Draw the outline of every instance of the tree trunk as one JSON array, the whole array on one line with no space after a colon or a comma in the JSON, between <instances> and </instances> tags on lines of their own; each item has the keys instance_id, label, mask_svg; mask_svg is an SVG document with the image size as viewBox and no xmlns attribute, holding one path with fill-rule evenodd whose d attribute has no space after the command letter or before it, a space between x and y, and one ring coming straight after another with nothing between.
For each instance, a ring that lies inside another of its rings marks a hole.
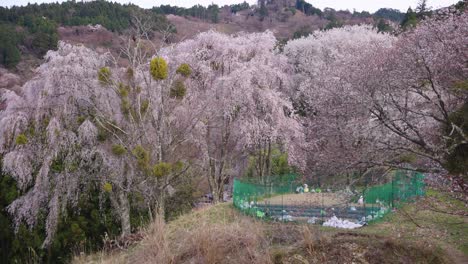
<instances>
[{"instance_id":1,"label":"tree trunk","mask_svg":"<svg viewBox=\"0 0 468 264\"><path fill-rule=\"evenodd\" d=\"M121 236L123 237L128 235L131 233L130 212L130 205L128 199L128 198L124 192L123 192L119 194L119 212L121 223Z\"/></svg>"},{"instance_id":2,"label":"tree trunk","mask_svg":"<svg viewBox=\"0 0 468 264\"><path fill-rule=\"evenodd\" d=\"M222 175L223 171L222 166L217 166L216 161L214 160L210 160L209 171L209 181L210 189L213 199L213 203L215 204L219 203L222 199L223 182L224 182Z\"/></svg>"},{"instance_id":3,"label":"tree trunk","mask_svg":"<svg viewBox=\"0 0 468 264\"><path fill-rule=\"evenodd\" d=\"M166 198L164 191L165 193L165 190L161 190L161 194L157 197L157 200L155 206L155 219L158 219L158 217L161 217L163 220L165 216L165 196Z\"/></svg>"},{"instance_id":4,"label":"tree trunk","mask_svg":"<svg viewBox=\"0 0 468 264\"><path fill-rule=\"evenodd\" d=\"M271 164L272 160L271 162L272 155L271 146L271 141L272 140L268 139L268 146L267 153L266 168L267 176L271 176L271 170L272 172Z\"/></svg>"}]
</instances>

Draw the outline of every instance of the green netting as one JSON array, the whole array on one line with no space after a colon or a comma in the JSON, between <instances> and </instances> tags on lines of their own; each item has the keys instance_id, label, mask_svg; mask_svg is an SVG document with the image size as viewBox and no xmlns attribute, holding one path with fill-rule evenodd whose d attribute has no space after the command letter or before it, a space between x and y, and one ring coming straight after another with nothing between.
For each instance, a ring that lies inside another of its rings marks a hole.
<instances>
[{"instance_id":1,"label":"green netting","mask_svg":"<svg viewBox=\"0 0 468 264\"><path fill-rule=\"evenodd\" d=\"M256 207L261 200L271 196L284 194L293 192L294 184L297 178L297 174L286 174L288 175L283 175L268 177L262 180L262 181L254 179L246 179L242 181L238 179L234 180L233 199L234 206L246 213L252 214L259 217L264 217L266 212Z\"/></svg>"},{"instance_id":2,"label":"green netting","mask_svg":"<svg viewBox=\"0 0 468 264\"><path fill-rule=\"evenodd\" d=\"M303 185L295 174L268 177L263 179L238 179L234 180L233 200L234 206L243 212L261 218L284 219L305 220L315 222L318 217L321 221L332 216L364 222L373 221L382 217L393 209L399 207L402 203L409 202L416 197L424 195L424 175L416 172L402 171L395 171L391 182L385 184L366 188L362 192L352 194L342 191L332 192L322 186L322 190L328 190L322 193L318 188L309 190L312 194L295 194L298 186ZM338 197L342 195L347 200L334 203L324 202L324 197ZM300 198L301 202L296 204L287 199L293 199ZM360 196L363 196L363 200L359 201Z\"/></svg>"},{"instance_id":3,"label":"green netting","mask_svg":"<svg viewBox=\"0 0 468 264\"><path fill-rule=\"evenodd\" d=\"M416 198L425 195L424 175L422 173L411 171L396 171L392 181L386 184L376 186L366 189L363 193L366 209L366 217L375 220L381 218L393 208L398 208L404 203L413 201Z\"/></svg>"}]
</instances>

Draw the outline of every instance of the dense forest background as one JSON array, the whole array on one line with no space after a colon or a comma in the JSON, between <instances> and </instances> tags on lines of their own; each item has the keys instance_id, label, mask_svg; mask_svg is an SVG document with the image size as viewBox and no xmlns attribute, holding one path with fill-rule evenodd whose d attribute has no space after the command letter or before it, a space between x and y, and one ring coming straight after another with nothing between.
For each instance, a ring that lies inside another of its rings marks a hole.
<instances>
[{"instance_id":1,"label":"dense forest background","mask_svg":"<svg viewBox=\"0 0 468 264\"><path fill-rule=\"evenodd\" d=\"M219 23L222 19L221 13L224 9L233 14L242 11L250 10L252 16L257 15L260 20L274 15L279 10L274 5L274 1L259 1L258 6L251 6L246 2L223 7L213 4L206 7L198 5L188 8L167 5L163 5L146 10L132 4L122 4L100 0L88 2L67 1L62 3L40 4L30 4L26 6L0 7L0 63L9 69L15 67L21 59L22 54L32 54L40 59L49 50L56 50L59 38L57 26L103 25L107 30L121 34L132 26L132 17L136 15L144 16L154 21L157 26L153 30L157 31L168 27L169 23L165 16L170 14L185 17L192 17L212 23ZM293 14L298 10L309 16L317 16L329 21L323 28L324 30L346 25L336 14L344 14L358 18L373 18L379 30L388 32L394 30L390 23L400 24L404 27L415 23L415 13L411 10L406 14L394 9L383 8L372 14L365 12L336 11L329 8L323 11L302 0L297 0L294 6L287 9ZM310 35L311 30L304 27L291 32L294 38ZM173 31L177 30L173 25Z\"/></svg>"}]
</instances>

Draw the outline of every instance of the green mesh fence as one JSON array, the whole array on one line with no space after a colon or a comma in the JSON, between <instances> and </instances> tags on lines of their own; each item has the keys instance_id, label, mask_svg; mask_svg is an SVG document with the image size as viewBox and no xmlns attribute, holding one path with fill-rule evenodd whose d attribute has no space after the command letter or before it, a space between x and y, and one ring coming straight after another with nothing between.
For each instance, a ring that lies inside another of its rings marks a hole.
<instances>
[{"instance_id":1,"label":"green mesh fence","mask_svg":"<svg viewBox=\"0 0 468 264\"><path fill-rule=\"evenodd\" d=\"M238 179L234 180L233 199L234 206L245 213L259 218L286 221L306 221L310 223L321 223L333 216L340 218L354 220L354 222L370 222L381 218L393 208L397 208L406 202L410 202L415 198L424 195L424 175L416 172L402 171L395 171L391 181L385 184L366 188L361 192L354 192L339 190L332 191L327 188L311 188L302 184L297 175L293 174L269 177L262 179Z\"/></svg>"},{"instance_id":2,"label":"green mesh fence","mask_svg":"<svg viewBox=\"0 0 468 264\"><path fill-rule=\"evenodd\" d=\"M233 197L233 202L235 206L244 212L261 218L265 217L267 212L264 208L260 208L261 201L272 196L285 194L293 192L293 187L295 184L297 177L296 173L278 176L268 177L262 180L252 179L246 179L242 181L238 179L234 180Z\"/></svg>"},{"instance_id":3,"label":"green mesh fence","mask_svg":"<svg viewBox=\"0 0 468 264\"><path fill-rule=\"evenodd\" d=\"M372 187L364 190L363 195L365 202L364 206L365 206L366 217L369 219L376 220L382 217L392 209L400 207L402 204L413 201L414 199L425 195L424 175L422 173L411 171L396 171L392 181L382 185Z\"/></svg>"}]
</instances>

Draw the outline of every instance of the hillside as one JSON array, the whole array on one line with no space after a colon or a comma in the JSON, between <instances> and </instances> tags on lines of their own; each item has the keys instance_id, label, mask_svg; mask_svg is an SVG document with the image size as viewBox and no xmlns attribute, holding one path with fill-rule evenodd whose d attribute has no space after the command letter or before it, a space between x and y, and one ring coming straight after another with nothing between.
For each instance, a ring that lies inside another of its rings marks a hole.
<instances>
[{"instance_id":1,"label":"hillside","mask_svg":"<svg viewBox=\"0 0 468 264\"><path fill-rule=\"evenodd\" d=\"M283 40L305 36L316 30L327 29L348 25L366 24L377 25L378 20L383 25L397 25L404 15L395 10L383 8L373 15L366 12L337 11L332 9L322 11L303 1L266 1L262 7L243 4L220 7L215 5L207 8L195 5L191 8L183 8L163 6L145 10L134 5L124 5L100 0L88 2L68 2L48 4L31 4L24 7L0 8L0 30L3 36L13 36L7 39L0 38L0 62L5 68L0 71L0 87L19 87L34 76L34 68L40 64L46 51L50 49L55 50L59 40L82 45L102 51L109 50L118 55L125 39L130 36L134 25L133 16L144 17L154 25L150 28L152 40L156 45L163 45L160 30L172 29L168 41L174 43L192 37L197 34L209 30L214 30L228 34L240 32L262 32L266 30L272 31L278 39Z\"/></svg>"},{"instance_id":2,"label":"hillside","mask_svg":"<svg viewBox=\"0 0 468 264\"><path fill-rule=\"evenodd\" d=\"M96 47L119 49L119 36L131 34L131 30L135 25L134 17L140 17L152 23L149 29L155 36L154 41L160 37L159 31L170 28L173 34L171 41L176 42L202 31L213 29L228 33L244 31L249 32L261 32L267 30L272 30L279 39L287 39L308 34L315 30L322 29L328 29L345 25L366 24L377 25L378 19L384 19L386 24L398 23L399 15L395 10L387 9L382 9L374 15L364 12L336 11L330 8L322 11L303 1L287 1L273 0L261 2L259 6L249 6L247 3L221 7L212 4L206 8L198 5L188 8L183 8L168 6L155 7L151 9L143 9L135 5L129 4L124 5L100 0L99 1L81 2L67 1L62 3L42 4L32 4L22 7L14 6L10 8L0 7L0 32L4 35L11 35L9 39L0 39L0 48L2 52L0 58L0 63L14 71L17 63L21 61L21 57L37 58L37 64L48 49L57 49L57 41L62 40L76 42ZM93 31L83 29L88 25L93 26L99 25L105 29L99 38L93 37ZM21 77L28 79L29 75L25 75L21 70L17 70Z\"/></svg>"},{"instance_id":3,"label":"hillside","mask_svg":"<svg viewBox=\"0 0 468 264\"><path fill-rule=\"evenodd\" d=\"M229 204L217 205L192 212L166 224L157 221L141 232L142 241L134 243L126 250L114 249L90 255L77 255L72 263L78 264L85 263L372 263L465 263L468 245L464 236L468 234L466 217L452 216L431 211L427 206L437 197L439 209L453 206L454 201L439 193L431 191L428 197L414 204L408 205L389 215L379 222L356 230L348 231L311 225L271 222L264 222L241 214Z\"/></svg>"}]
</instances>

